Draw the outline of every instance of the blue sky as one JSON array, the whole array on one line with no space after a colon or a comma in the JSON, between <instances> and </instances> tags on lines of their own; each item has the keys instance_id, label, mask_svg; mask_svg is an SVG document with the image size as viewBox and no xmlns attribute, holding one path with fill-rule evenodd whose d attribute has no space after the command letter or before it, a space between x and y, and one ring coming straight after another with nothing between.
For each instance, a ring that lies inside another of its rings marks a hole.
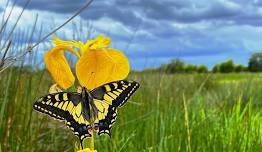
<instances>
[{"instance_id":1,"label":"blue sky","mask_svg":"<svg viewBox=\"0 0 262 152\"><path fill-rule=\"evenodd\" d=\"M142 69L150 67L156 67L169 61L174 58L182 58L186 63L200 64L204 64L211 67L215 64L232 58L237 64L247 64L249 58L252 52L262 51L262 0L161 0L132 0L128 1L122 0L94 0L90 7L73 20L77 29L79 28L81 19L83 29L81 33L83 38L87 38L88 32L92 24L92 38L101 33L111 37L113 41L112 46L122 50L128 56L133 69ZM22 29L27 29L33 26L33 19L38 13L38 22L42 24L43 28L43 33L47 33L55 26L60 24L69 17L79 8L85 3L85 1L67 0L32 0L26 9L18 25ZM61 29L56 35L70 39L74 34L72 28L72 23ZM26 0L18 0L15 6L13 15L11 19L14 22ZM0 17L3 13L3 8L5 8L6 0L1 0L0 5ZM11 4L6 9L11 10ZM44 48L40 51L44 53ZM11 0L12 3L16 0Z\"/></svg>"}]
</instances>

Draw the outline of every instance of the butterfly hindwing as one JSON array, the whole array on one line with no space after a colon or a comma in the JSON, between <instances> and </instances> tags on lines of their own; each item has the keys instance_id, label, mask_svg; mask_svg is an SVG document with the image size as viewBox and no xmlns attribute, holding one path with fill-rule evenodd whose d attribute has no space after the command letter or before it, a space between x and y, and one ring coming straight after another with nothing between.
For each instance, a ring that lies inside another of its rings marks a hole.
<instances>
[{"instance_id":1,"label":"butterfly hindwing","mask_svg":"<svg viewBox=\"0 0 262 152\"><path fill-rule=\"evenodd\" d=\"M88 131L91 127L91 126L88 122L84 120L83 116L81 114L81 98L80 94L76 93L64 92L60 92L58 93L50 94L42 97L37 100L34 104L34 106L33 106L35 110L42 113L47 114L52 117L57 119L66 121L67 126L73 131L75 135L76 135L81 139L82 139L86 137L90 137L91 135Z\"/></svg>"},{"instance_id":2,"label":"butterfly hindwing","mask_svg":"<svg viewBox=\"0 0 262 152\"><path fill-rule=\"evenodd\" d=\"M111 82L97 88L91 91L91 94L95 100L94 99L95 104L98 109L98 119L95 124L95 125L99 127L99 131L98 134L100 134L104 133L110 135L110 130L117 116L117 108L120 107L125 104L130 97L139 87L139 83L132 81L121 80L119 81Z\"/></svg>"}]
</instances>

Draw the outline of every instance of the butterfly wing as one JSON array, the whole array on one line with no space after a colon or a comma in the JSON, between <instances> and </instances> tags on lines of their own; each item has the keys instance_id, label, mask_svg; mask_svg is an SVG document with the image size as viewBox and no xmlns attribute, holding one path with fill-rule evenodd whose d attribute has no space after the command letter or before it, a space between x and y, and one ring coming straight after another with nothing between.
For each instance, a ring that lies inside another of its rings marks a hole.
<instances>
[{"instance_id":1,"label":"butterfly wing","mask_svg":"<svg viewBox=\"0 0 262 152\"><path fill-rule=\"evenodd\" d=\"M95 124L99 129L98 135L99 134L106 134L110 135L110 130L117 116L117 108L120 107L125 104L130 97L139 87L139 83L134 81L130 81L122 80L121 81L117 81L108 83L97 88L91 91L91 95L93 96L95 104L98 110L98 119Z\"/></svg>"},{"instance_id":2,"label":"butterfly wing","mask_svg":"<svg viewBox=\"0 0 262 152\"><path fill-rule=\"evenodd\" d=\"M56 119L63 120L65 121L67 125L74 133L74 134L80 138L80 140L84 139L86 137L90 137L91 135L88 131L88 129L92 128L89 122L85 121L81 113L81 95L78 93L62 92L58 92L60 93L49 94L40 98L34 102L33 108L37 111L48 115Z\"/></svg>"}]
</instances>

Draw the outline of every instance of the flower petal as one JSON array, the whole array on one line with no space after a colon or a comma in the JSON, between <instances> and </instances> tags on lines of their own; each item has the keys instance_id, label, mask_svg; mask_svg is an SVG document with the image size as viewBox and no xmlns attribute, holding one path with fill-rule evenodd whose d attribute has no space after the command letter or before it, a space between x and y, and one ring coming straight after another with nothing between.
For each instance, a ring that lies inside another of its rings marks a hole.
<instances>
[{"instance_id":1,"label":"flower petal","mask_svg":"<svg viewBox=\"0 0 262 152\"><path fill-rule=\"evenodd\" d=\"M100 34L100 35L95 38L97 39L92 40L88 40L86 44L85 43L85 48L82 49L97 49L107 47L111 44L111 39L107 37L103 36L105 35ZM81 53L83 53L82 50Z\"/></svg>"},{"instance_id":2,"label":"flower petal","mask_svg":"<svg viewBox=\"0 0 262 152\"><path fill-rule=\"evenodd\" d=\"M66 59L64 55L64 50L66 50L75 54L74 52L77 52L73 49L68 47L59 47L57 46L47 52L46 53L44 56L44 61L48 70L51 74L52 76L55 81L61 88L66 89L73 85L75 80L74 76ZM78 56L77 53L76 55Z\"/></svg>"},{"instance_id":3,"label":"flower petal","mask_svg":"<svg viewBox=\"0 0 262 152\"><path fill-rule=\"evenodd\" d=\"M115 49L107 48L99 48L101 49L92 50L85 52L78 61L76 65L76 74L78 78L80 84L91 90L101 85L112 81L121 80L126 78L128 74L130 69L127 57L121 52Z\"/></svg>"},{"instance_id":4,"label":"flower petal","mask_svg":"<svg viewBox=\"0 0 262 152\"><path fill-rule=\"evenodd\" d=\"M97 152L97 150L92 150L88 148L84 148L86 149L79 150L76 152Z\"/></svg>"},{"instance_id":5,"label":"flower petal","mask_svg":"<svg viewBox=\"0 0 262 152\"><path fill-rule=\"evenodd\" d=\"M61 92L63 92L63 90L61 90L61 89L57 84L53 84L49 89L49 93L51 94Z\"/></svg>"},{"instance_id":6,"label":"flower petal","mask_svg":"<svg viewBox=\"0 0 262 152\"><path fill-rule=\"evenodd\" d=\"M83 46L84 45L83 42L79 41L80 42L74 41L69 41L61 40L58 36L54 35L52 43L53 43L57 46L63 46L67 47L72 46L79 48Z\"/></svg>"}]
</instances>

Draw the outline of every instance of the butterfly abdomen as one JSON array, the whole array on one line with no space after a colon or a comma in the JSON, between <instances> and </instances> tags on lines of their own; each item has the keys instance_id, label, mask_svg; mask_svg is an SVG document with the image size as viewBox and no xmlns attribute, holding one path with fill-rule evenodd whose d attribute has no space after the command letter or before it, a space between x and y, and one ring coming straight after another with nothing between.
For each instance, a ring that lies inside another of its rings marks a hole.
<instances>
[{"instance_id":1,"label":"butterfly abdomen","mask_svg":"<svg viewBox=\"0 0 262 152\"><path fill-rule=\"evenodd\" d=\"M82 105L82 114L85 120L91 123L92 123L97 119L98 115L98 111L94 103L94 99L93 98L89 92L85 87L83 87L81 95L82 97L81 103Z\"/></svg>"}]
</instances>

